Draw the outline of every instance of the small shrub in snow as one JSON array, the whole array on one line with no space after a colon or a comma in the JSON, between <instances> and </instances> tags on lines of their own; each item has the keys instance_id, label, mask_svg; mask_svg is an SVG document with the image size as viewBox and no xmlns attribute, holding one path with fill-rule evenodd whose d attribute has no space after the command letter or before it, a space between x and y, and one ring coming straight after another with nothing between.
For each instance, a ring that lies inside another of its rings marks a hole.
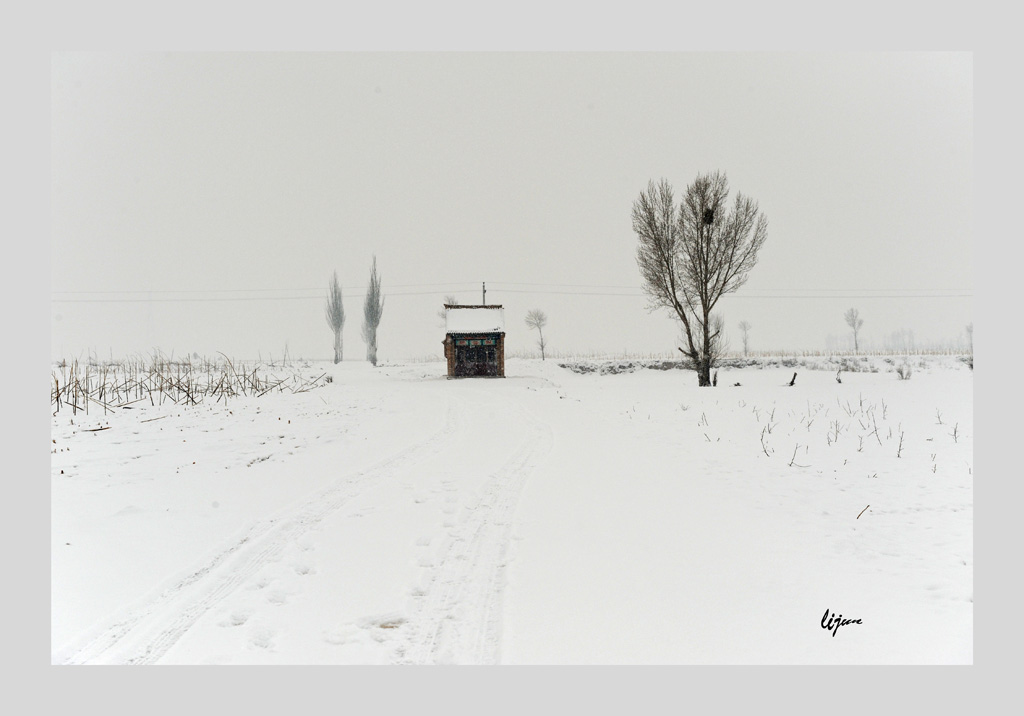
<instances>
[{"instance_id":1,"label":"small shrub in snow","mask_svg":"<svg viewBox=\"0 0 1024 716\"><path fill-rule=\"evenodd\" d=\"M912 368L909 362L905 361L898 366L897 365L896 371L897 375L900 380L910 380L912 373Z\"/></svg>"}]
</instances>

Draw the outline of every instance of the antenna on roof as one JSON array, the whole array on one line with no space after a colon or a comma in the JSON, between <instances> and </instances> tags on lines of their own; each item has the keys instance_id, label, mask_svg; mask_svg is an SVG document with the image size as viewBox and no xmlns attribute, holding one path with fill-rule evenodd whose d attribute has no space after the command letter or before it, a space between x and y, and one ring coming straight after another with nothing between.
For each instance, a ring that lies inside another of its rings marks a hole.
<instances>
[{"instance_id":1,"label":"antenna on roof","mask_svg":"<svg viewBox=\"0 0 1024 716\"><path fill-rule=\"evenodd\" d=\"M482 287L482 305L486 306L486 282L483 282Z\"/></svg>"}]
</instances>

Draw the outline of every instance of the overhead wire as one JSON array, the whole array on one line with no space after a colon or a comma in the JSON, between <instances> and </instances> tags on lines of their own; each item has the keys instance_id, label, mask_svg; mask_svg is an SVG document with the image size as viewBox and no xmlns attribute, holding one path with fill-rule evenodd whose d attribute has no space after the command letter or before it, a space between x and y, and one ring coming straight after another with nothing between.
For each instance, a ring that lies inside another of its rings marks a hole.
<instances>
[{"instance_id":1,"label":"overhead wire","mask_svg":"<svg viewBox=\"0 0 1024 716\"><path fill-rule=\"evenodd\" d=\"M51 291L51 303L147 303L282 301L324 300L326 290L322 288L262 288L175 289ZM726 295L741 299L806 299L841 298L845 299L896 298L971 298L974 292L964 288L915 288L911 289L851 287L843 288L814 288L800 289L788 287L740 290ZM486 282L489 291L496 293L636 298L647 295L638 285L584 283ZM481 290L483 282L445 282L396 284L385 288L387 296L441 296ZM365 293L351 290L342 294L344 298L361 298ZM386 290L393 289L434 289L430 290Z\"/></svg>"}]
</instances>

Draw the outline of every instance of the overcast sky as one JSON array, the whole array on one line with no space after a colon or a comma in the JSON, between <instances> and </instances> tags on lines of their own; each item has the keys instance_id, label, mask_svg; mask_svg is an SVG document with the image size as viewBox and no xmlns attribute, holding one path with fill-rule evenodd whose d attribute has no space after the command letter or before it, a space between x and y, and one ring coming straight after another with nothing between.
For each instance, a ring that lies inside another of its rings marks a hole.
<instances>
[{"instance_id":1,"label":"overcast sky","mask_svg":"<svg viewBox=\"0 0 1024 716\"><path fill-rule=\"evenodd\" d=\"M504 304L509 351L531 348L535 338L522 321L529 308L546 310L548 350L558 352L674 352L679 331L665 312L648 312L636 264L630 206L651 179L667 178L680 193L699 173L721 169L735 190L755 198L770 222L767 241L745 287L720 303L734 349L742 347L737 323L750 321L752 350L845 349L850 333L842 313L856 306L864 320L861 343L882 349L896 331L912 331L917 344L962 342L973 315L972 56L968 53L779 53L93 54L57 53L52 58L51 357L163 353L258 357L332 357L333 337L322 315L328 280L336 269L346 296L345 358L363 359L362 300L375 254L386 298L379 336L380 358L394 360L442 355L439 311L445 294L476 304L487 281L487 302Z\"/></svg>"}]
</instances>

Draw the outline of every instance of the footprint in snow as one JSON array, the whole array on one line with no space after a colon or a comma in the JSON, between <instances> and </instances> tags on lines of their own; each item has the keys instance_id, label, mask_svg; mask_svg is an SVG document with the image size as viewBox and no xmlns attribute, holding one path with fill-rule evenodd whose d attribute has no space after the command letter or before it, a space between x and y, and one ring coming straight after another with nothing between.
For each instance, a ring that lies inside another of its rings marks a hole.
<instances>
[{"instance_id":1,"label":"footprint in snow","mask_svg":"<svg viewBox=\"0 0 1024 716\"><path fill-rule=\"evenodd\" d=\"M266 627L259 627L253 629L250 635L250 644L261 649L271 649L273 646L273 638L275 634L273 630Z\"/></svg>"},{"instance_id":2,"label":"footprint in snow","mask_svg":"<svg viewBox=\"0 0 1024 716\"><path fill-rule=\"evenodd\" d=\"M378 642L382 642L392 637L407 621L404 615L400 613L391 613L387 614L364 618L357 623L372 639Z\"/></svg>"},{"instance_id":3,"label":"footprint in snow","mask_svg":"<svg viewBox=\"0 0 1024 716\"><path fill-rule=\"evenodd\" d=\"M228 616L219 622L219 626L226 627L235 627L243 625L246 623L251 615L251 610L245 609L235 609Z\"/></svg>"},{"instance_id":4,"label":"footprint in snow","mask_svg":"<svg viewBox=\"0 0 1024 716\"><path fill-rule=\"evenodd\" d=\"M323 639L326 642L333 645L342 645L347 643L352 640L354 635L352 627L347 629L340 629L324 632Z\"/></svg>"}]
</instances>

